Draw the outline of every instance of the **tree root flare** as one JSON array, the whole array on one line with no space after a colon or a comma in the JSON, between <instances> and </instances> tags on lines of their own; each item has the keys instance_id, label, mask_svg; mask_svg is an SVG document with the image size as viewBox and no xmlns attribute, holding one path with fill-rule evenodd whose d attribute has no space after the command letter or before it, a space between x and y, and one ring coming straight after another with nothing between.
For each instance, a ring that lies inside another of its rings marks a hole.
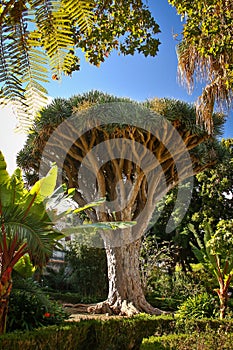
<instances>
[{"instance_id":1,"label":"tree root flare","mask_svg":"<svg viewBox=\"0 0 233 350\"><path fill-rule=\"evenodd\" d=\"M140 313L146 313L151 315L155 315L170 314L170 312L164 311L154 307L147 302L143 302L142 305L138 305L138 306L135 305L131 302L126 300L120 301L116 301L113 305L110 301L106 300L105 301L92 305L87 308L88 313L99 314L117 315L130 317Z\"/></svg>"}]
</instances>

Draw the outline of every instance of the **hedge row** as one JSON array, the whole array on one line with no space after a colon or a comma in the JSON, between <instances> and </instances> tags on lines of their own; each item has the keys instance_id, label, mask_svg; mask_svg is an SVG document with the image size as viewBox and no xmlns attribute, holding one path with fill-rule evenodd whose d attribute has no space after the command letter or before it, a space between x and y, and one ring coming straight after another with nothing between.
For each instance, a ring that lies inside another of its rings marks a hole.
<instances>
[{"instance_id":1,"label":"hedge row","mask_svg":"<svg viewBox=\"0 0 233 350\"><path fill-rule=\"evenodd\" d=\"M69 349L76 350L118 350L139 349L143 338L155 334L168 334L174 331L174 320L170 317L157 317L142 315L132 318L111 318L105 321L93 319L89 320L83 320L79 322L68 322L61 326L52 326L29 332L24 332L10 333L0 337L0 349L9 350L55 350L65 350Z\"/></svg>"},{"instance_id":2,"label":"hedge row","mask_svg":"<svg viewBox=\"0 0 233 350\"><path fill-rule=\"evenodd\" d=\"M191 335L185 334L163 336L161 337L155 337L153 336L147 339L144 339L140 348L140 350L202 350L232 350L233 338L233 333L219 332L216 333L214 330L202 333L195 332Z\"/></svg>"},{"instance_id":3,"label":"hedge row","mask_svg":"<svg viewBox=\"0 0 233 350\"><path fill-rule=\"evenodd\" d=\"M41 328L30 332L16 332L0 336L0 349L9 350L65 350L69 349L76 350L128 350L132 349L136 350L140 349L143 338L147 338L153 335L154 337L144 341L141 349L180 349L188 350L194 349L202 350L209 349L213 350L215 347L202 347L194 346L194 340L197 339L201 340L200 336L204 337L203 344L210 342L214 335L217 335L218 343L216 339L214 344L222 345L215 349L230 349L227 344L232 344L233 326L233 321L207 320L192 320L186 322L185 325L177 325L175 319L171 316L151 316L143 314L130 318L109 318L105 320L94 319L77 322L67 322L61 326L50 326L45 328ZM186 333L186 335L180 335L175 333ZM180 347L183 343L187 347ZM220 339L223 343L219 343Z\"/></svg>"},{"instance_id":4,"label":"hedge row","mask_svg":"<svg viewBox=\"0 0 233 350\"><path fill-rule=\"evenodd\" d=\"M186 319L185 321L181 322L176 322L175 331L175 333L180 333L191 334L194 332L202 333L204 332L208 332L208 330L212 330L216 332L219 331L223 331L229 333L233 333L233 320L226 319L222 320L218 319L189 319L191 320Z\"/></svg>"},{"instance_id":5,"label":"hedge row","mask_svg":"<svg viewBox=\"0 0 233 350\"><path fill-rule=\"evenodd\" d=\"M63 292L47 291L45 288L44 291L48 294L51 299L67 303L74 303L72 304L81 303L87 303L85 304L91 303L95 303L101 301L100 299L92 297L84 297L80 294L79 293L67 292Z\"/></svg>"}]
</instances>

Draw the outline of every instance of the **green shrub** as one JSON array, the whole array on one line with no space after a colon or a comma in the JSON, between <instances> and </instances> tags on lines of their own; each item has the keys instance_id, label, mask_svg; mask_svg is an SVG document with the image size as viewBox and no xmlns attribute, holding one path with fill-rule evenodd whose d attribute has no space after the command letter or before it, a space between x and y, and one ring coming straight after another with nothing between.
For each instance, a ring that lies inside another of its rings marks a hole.
<instances>
[{"instance_id":1,"label":"green shrub","mask_svg":"<svg viewBox=\"0 0 233 350\"><path fill-rule=\"evenodd\" d=\"M132 349L136 350L141 349L156 349L203 350L221 350L232 349L233 333L233 321L221 320L199 320L191 319L186 321L187 326L185 330L186 334L175 334L178 330L174 318L170 316L153 316L141 314L131 318L120 317L116 318L110 317L106 320L98 320L94 319L77 322L68 322L58 325L45 327L32 331L9 333L0 337L0 349L9 350L27 350L31 349L40 350L65 350L69 349L76 350L128 350ZM142 346L141 343L144 337L143 344Z\"/></svg>"},{"instance_id":2,"label":"green shrub","mask_svg":"<svg viewBox=\"0 0 233 350\"><path fill-rule=\"evenodd\" d=\"M167 311L173 311L177 310L182 301L181 299L169 298L162 298L156 297L154 293L148 293L146 296L147 301L153 306L162 310Z\"/></svg>"},{"instance_id":3,"label":"green shrub","mask_svg":"<svg viewBox=\"0 0 233 350\"><path fill-rule=\"evenodd\" d=\"M217 305L216 298L215 298L211 295L205 292L205 293L198 294L193 296L194 297L190 297L180 305L176 314L176 318L180 321L193 318L199 319L204 318L209 318L214 317L217 313Z\"/></svg>"},{"instance_id":4,"label":"green shrub","mask_svg":"<svg viewBox=\"0 0 233 350\"><path fill-rule=\"evenodd\" d=\"M164 299L170 298L181 302L186 300L189 297L198 294L203 293L209 290L207 283L207 276L204 272L200 273L199 271L185 273L181 271L176 271L171 275L165 272L159 268L155 268L151 273L148 283L149 295L153 295L155 297L166 298ZM212 291L212 284L210 289Z\"/></svg>"},{"instance_id":5,"label":"green shrub","mask_svg":"<svg viewBox=\"0 0 233 350\"><path fill-rule=\"evenodd\" d=\"M48 266L46 272L43 277L43 286L47 286L49 289L67 291L78 293L80 295L84 298L104 299L107 297L108 289L107 267L106 254L104 249L92 247L87 244L80 244L78 240L71 240L67 245L67 249L65 252L65 265L61 267L58 271Z\"/></svg>"},{"instance_id":6,"label":"green shrub","mask_svg":"<svg viewBox=\"0 0 233 350\"><path fill-rule=\"evenodd\" d=\"M191 334L194 332L202 333L200 332L206 332L210 329L216 332L220 332L218 331L233 333L233 320L221 319L198 319L192 318L194 319L187 319L182 322L176 321L176 326L175 333L182 333Z\"/></svg>"},{"instance_id":7,"label":"green shrub","mask_svg":"<svg viewBox=\"0 0 233 350\"><path fill-rule=\"evenodd\" d=\"M32 329L53 324L58 324L63 323L64 319L68 318L68 314L64 310L61 305L56 302L49 300L48 296L44 294L38 285L31 279L22 279L21 285L18 280L17 289L13 288L10 298L9 305L8 317L7 322L7 331L10 332L17 330L32 330Z\"/></svg>"}]
</instances>

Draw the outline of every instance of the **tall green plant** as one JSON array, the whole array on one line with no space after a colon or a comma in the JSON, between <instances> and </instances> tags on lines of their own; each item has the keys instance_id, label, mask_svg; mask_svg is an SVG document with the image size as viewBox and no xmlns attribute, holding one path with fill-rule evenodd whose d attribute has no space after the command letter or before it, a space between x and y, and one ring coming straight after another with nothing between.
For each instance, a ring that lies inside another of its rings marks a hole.
<instances>
[{"instance_id":1,"label":"tall green plant","mask_svg":"<svg viewBox=\"0 0 233 350\"><path fill-rule=\"evenodd\" d=\"M9 298L12 286L12 270L23 255L28 254L34 266L42 267L47 263L58 240L62 235L54 231L54 224L46 210L44 200L50 196L53 192L56 184L57 174L57 168L53 166L47 176L40 180L28 191L24 186L22 176L18 168L11 177L6 170L6 164L2 154L0 151L0 252L0 334L5 332Z\"/></svg>"},{"instance_id":2,"label":"tall green plant","mask_svg":"<svg viewBox=\"0 0 233 350\"><path fill-rule=\"evenodd\" d=\"M195 230L193 225L189 225L190 229L196 237L199 248L193 245L192 246L193 251L198 260L202 263L205 269L206 269L216 276L219 286L219 287L216 291L218 295L220 303L220 319L225 317L228 300L228 292L230 284L233 274L233 219L229 220L220 220L216 227L215 233L212 230L210 224L205 224L204 242L202 242Z\"/></svg>"},{"instance_id":3,"label":"tall green plant","mask_svg":"<svg viewBox=\"0 0 233 350\"><path fill-rule=\"evenodd\" d=\"M60 213L53 209L55 204L58 204L64 198L64 193L60 186L55 192L57 177L57 167L54 165L46 176L35 183L31 189L27 190L24 185L20 169L17 169L11 177L6 170L6 163L0 151L0 334L4 333L6 329L6 323L9 299L12 287L12 270L23 256L28 254L33 265L40 268L46 265L55 247L59 245L58 240L65 236L55 230L54 225L57 220L70 211L64 208ZM105 229L115 229L125 226L134 225L134 222L125 223L119 222L109 223L102 223L82 225L67 229L67 234L90 230ZM78 208L72 211L76 214L83 210L101 204L103 200L87 204L82 208ZM73 189L68 189L68 196L73 194ZM45 204L50 201L51 209L48 209Z\"/></svg>"}]
</instances>

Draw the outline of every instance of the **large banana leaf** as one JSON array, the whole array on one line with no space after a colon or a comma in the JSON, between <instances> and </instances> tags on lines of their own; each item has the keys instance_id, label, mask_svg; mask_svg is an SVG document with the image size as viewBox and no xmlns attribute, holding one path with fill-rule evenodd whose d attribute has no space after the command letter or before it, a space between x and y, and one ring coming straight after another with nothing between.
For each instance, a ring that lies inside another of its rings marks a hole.
<instances>
[{"instance_id":1,"label":"large banana leaf","mask_svg":"<svg viewBox=\"0 0 233 350\"><path fill-rule=\"evenodd\" d=\"M57 170L55 166L51 169L47 176L39 181L35 185L31 190L27 190L24 186L22 176L20 171L17 169L11 177L6 170L6 164L2 153L0 153L0 218L1 222L0 249L3 254L4 252L6 260L14 259L15 250L19 250L24 247L21 253L28 252L34 264L41 266L45 264L51 255L55 245L57 244L57 240L64 236L54 230L54 222L52 221L45 208L44 199L51 194L56 184Z\"/></svg>"},{"instance_id":2,"label":"large banana leaf","mask_svg":"<svg viewBox=\"0 0 233 350\"><path fill-rule=\"evenodd\" d=\"M72 227L63 228L62 231L65 235L77 234L81 233L85 233L87 234L95 231L106 230L110 230L125 229L133 226L137 223L134 221L127 221L123 222L101 222L89 224L85 224L79 225Z\"/></svg>"}]
</instances>

